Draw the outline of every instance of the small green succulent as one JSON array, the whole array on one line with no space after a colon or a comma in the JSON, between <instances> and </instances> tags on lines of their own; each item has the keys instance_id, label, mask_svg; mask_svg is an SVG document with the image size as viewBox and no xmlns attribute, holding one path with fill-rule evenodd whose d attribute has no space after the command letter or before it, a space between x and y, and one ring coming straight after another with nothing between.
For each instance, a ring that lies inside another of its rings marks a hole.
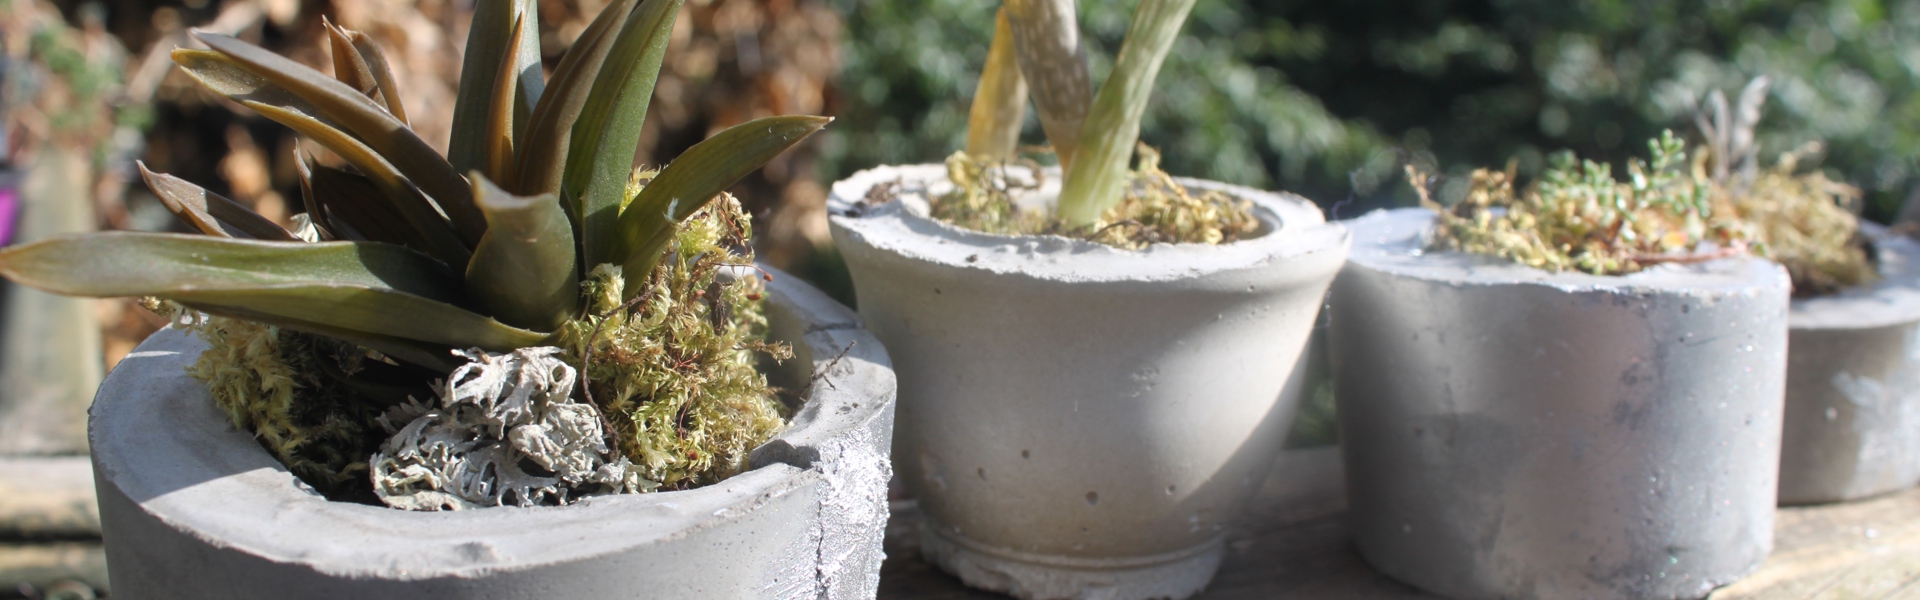
<instances>
[{"instance_id":1,"label":"small green succulent","mask_svg":"<svg viewBox=\"0 0 1920 600\"><path fill-rule=\"evenodd\" d=\"M412 131L382 52L363 35L328 25L335 68L332 77L224 34L195 33L211 50L175 49L173 60L204 86L296 131L343 158L351 170L303 164L304 235L297 235L234 202L176 177L144 172L162 203L204 235L113 232L50 240L0 251L0 274L27 285L71 296L155 296L207 314L249 320L344 341L443 373L457 365L453 350L475 348L498 352L559 343L564 322L583 315L588 301L579 284L597 265L620 266L626 300L641 295L681 224L733 183L829 122L823 117L785 116L760 119L729 128L687 150L629 197L634 151L681 0L615 0L590 24L544 82L539 61L535 3L531 0L481 0L476 8L455 111L449 156L441 156Z\"/></svg>"}]
</instances>

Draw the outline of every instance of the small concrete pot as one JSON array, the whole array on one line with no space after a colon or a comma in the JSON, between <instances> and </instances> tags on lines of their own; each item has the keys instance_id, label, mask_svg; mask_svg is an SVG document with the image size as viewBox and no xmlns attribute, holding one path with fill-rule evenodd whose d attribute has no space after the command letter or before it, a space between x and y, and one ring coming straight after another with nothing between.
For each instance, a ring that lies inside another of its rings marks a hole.
<instances>
[{"instance_id":1,"label":"small concrete pot","mask_svg":"<svg viewBox=\"0 0 1920 600\"><path fill-rule=\"evenodd\" d=\"M1809 504L1851 500L1904 489L1920 483L1920 242L1865 222L1861 230L1875 243L1882 279L1870 285L1829 296L1793 300L1789 315L1790 351L1779 494L1780 504Z\"/></svg>"},{"instance_id":2,"label":"small concrete pot","mask_svg":"<svg viewBox=\"0 0 1920 600\"><path fill-rule=\"evenodd\" d=\"M1137 253L1055 236L1005 236L966 231L926 217L926 198L949 187L942 165L869 169L833 186L831 231L852 272L862 317L893 355L902 386L896 467L925 514L922 555L970 585L1026 598L1181 599L1202 590L1222 559L1225 528L1260 482L1279 449L1295 408L1300 385L1295 370L1328 284L1344 260L1349 241L1344 228L1326 223L1312 203L1293 196L1198 181L1182 181L1190 187L1221 190L1253 202L1266 231L1258 237L1223 245L1161 244ZM876 205L864 200L875 186L899 181L900 200ZM1033 198L1045 203L1057 195L1058 171Z\"/></svg>"},{"instance_id":3,"label":"small concrete pot","mask_svg":"<svg viewBox=\"0 0 1920 600\"><path fill-rule=\"evenodd\" d=\"M811 369L831 367L785 432L753 453L751 470L717 484L693 490L598 497L560 508L500 507L450 512L416 512L325 500L307 488L214 407L203 384L181 372L206 346L198 339L171 329L158 333L120 363L100 389L90 423L96 483L115 597L223 599L794 598L872 598L877 590L884 527L894 385L886 353L848 310L791 277L778 274L769 286L772 337L792 343L797 357L768 374L778 386L804 387Z\"/></svg>"},{"instance_id":4,"label":"small concrete pot","mask_svg":"<svg viewBox=\"0 0 1920 600\"><path fill-rule=\"evenodd\" d=\"M1789 282L1784 269L1760 259L1730 259L1691 265L1664 265L1620 278L1540 271L1499 259L1448 252L1423 253L1434 216L1425 209L1379 211L1349 222L1357 247L1331 292L1332 358L1348 482L1350 523L1359 550L1373 566L1398 579L1453 599L1570 598L1662 599L1699 597L1758 568L1771 548L1786 367Z\"/></svg>"}]
</instances>

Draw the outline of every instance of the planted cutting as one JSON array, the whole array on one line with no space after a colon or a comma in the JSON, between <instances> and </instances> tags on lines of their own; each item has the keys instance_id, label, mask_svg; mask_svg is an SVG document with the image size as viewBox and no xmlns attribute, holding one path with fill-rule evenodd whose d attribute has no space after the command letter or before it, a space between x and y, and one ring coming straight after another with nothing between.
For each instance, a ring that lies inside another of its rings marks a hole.
<instances>
[{"instance_id":1,"label":"planted cutting","mask_svg":"<svg viewBox=\"0 0 1920 600\"><path fill-rule=\"evenodd\" d=\"M191 182L142 170L156 196L199 234L105 233L40 242L0 252L0 272L17 282L71 296L149 296L210 345L188 372L208 385L219 408L305 481L344 498L370 490L389 506L413 509L565 504L591 494L682 488L710 483L742 469L747 452L781 429L781 406L753 366L756 351L786 357L786 348L764 342L758 278L728 275L750 265L748 218L724 189L827 123L827 118L784 115L742 123L701 142L659 170L633 170L633 154L680 1L615 0L563 57L549 81L540 72L535 16L526 2L482 2L468 43L449 153L442 157L412 131L382 51L363 34L328 25L334 72L327 75L227 35L195 33L209 49L175 49L173 60L205 88L293 129L340 159L342 168L302 159L302 207L291 231Z\"/></svg>"},{"instance_id":2,"label":"planted cutting","mask_svg":"<svg viewBox=\"0 0 1920 600\"><path fill-rule=\"evenodd\" d=\"M1071 0L1018 0L1004 3L973 104L967 148L940 165L881 167L856 174L833 187L831 231L851 270L862 316L894 357L901 392L895 453L903 481L923 511L921 554L968 584L1028 598L1182 598L1204 589L1225 553L1226 529L1276 457L1301 387L1294 372L1326 287L1344 259L1348 234L1302 197L1174 177L1160 171L1156 153L1136 143L1155 77L1193 3L1188 0L1141 1L1109 78L1094 86ZM1060 167L1043 167L1018 144L1029 95Z\"/></svg>"}]
</instances>

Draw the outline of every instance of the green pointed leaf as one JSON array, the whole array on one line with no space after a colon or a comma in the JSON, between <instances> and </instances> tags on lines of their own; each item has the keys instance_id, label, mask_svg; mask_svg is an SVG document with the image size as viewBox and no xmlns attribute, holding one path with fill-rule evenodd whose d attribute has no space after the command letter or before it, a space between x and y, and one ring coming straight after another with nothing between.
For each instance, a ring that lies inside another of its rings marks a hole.
<instances>
[{"instance_id":1,"label":"green pointed leaf","mask_svg":"<svg viewBox=\"0 0 1920 600\"><path fill-rule=\"evenodd\" d=\"M682 0L644 0L628 18L604 60L580 114L573 125L564 171L561 196L577 220L586 268L612 260L617 244L618 215L632 167L635 151L661 65Z\"/></svg>"},{"instance_id":2,"label":"green pointed leaf","mask_svg":"<svg viewBox=\"0 0 1920 600\"><path fill-rule=\"evenodd\" d=\"M360 345L398 360L442 372L449 372L465 362L451 353L452 346L432 344L321 324L310 321L257 312L240 307L198 302L181 302L186 307L210 314L264 323L312 334L325 336Z\"/></svg>"},{"instance_id":3,"label":"green pointed leaf","mask_svg":"<svg viewBox=\"0 0 1920 600\"><path fill-rule=\"evenodd\" d=\"M324 15L322 24L327 33L333 64L335 78L360 92L377 103L385 104L379 96L380 90L369 65L364 58L353 46L349 33L345 29L335 26Z\"/></svg>"},{"instance_id":4,"label":"green pointed leaf","mask_svg":"<svg viewBox=\"0 0 1920 600\"><path fill-rule=\"evenodd\" d=\"M454 267L463 267L470 256L470 252L447 222L421 194L417 188L388 161L355 138L312 116L281 107L242 100L243 105L310 138L337 154L363 172L405 219L414 232L409 243Z\"/></svg>"},{"instance_id":5,"label":"green pointed leaf","mask_svg":"<svg viewBox=\"0 0 1920 600\"><path fill-rule=\"evenodd\" d=\"M509 187L523 194L540 194L559 191L573 124L578 118L594 82L590 77L599 72L616 36L610 33L614 26L625 21L637 0L614 0L594 19L562 57L545 92L532 114L524 135L516 140L518 148L515 176L509 181Z\"/></svg>"},{"instance_id":6,"label":"green pointed leaf","mask_svg":"<svg viewBox=\"0 0 1920 600\"><path fill-rule=\"evenodd\" d=\"M275 318L303 321L338 329L432 344L503 351L540 343L547 335L511 327L454 305L460 298L458 280L436 261L409 249L372 242L270 242L191 235L112 232L57 238L0 251L0 274L19 283L59 294L96 297L153 296L198 305L232 307Z\"/></svg>"},{"instance_id":7,"label":"green pointed leaf","mask_svg":"<svg viewBox=\"0 0 1920 600\"><path fill-rule=\"evenodd\" d=\"M981 72L969 113L966 152L971 159L990 161L1009 161L1016 158L1016 152L1028 102L1027 86L1019 69L1007 7L999 9L987 60Z\"/></svg>"},{"instance_id":8,"label":"green pointed leaf","mask_svg":"<svg viewBox=\"0 0 1920 600\"><path fill-rule=\"evenodd\" d=\"M194 35L226 58L228 62L280 88L278 93L298 96L311 110L261 97L245 98L256 103L278 106L309 115L346 131L384 159L429 197L451 220L461 239L468 244L475 243L484 231L484 219L473 204L467 182L452 166L409 128L382 107L345 84L298 63L232 37L197 30Z\"/></svg>"},{"instance_id":9,"label":"green pointed leaf","mask_svg":"<svg viewBox=\"0 0 1920 600\"><path fill-rule=\"evenodd\" d=\"M469 296L506 324L532 329L553 330L574 313L579 300L577 254L570 224L554 193L525 198L509 194L476 172L469 176L475 183L474 194L490 225L466 270L465 288Z\"/></svg>"},{"instance_id":10,"label":"green pointed leaf","mask_svg":"<svg viewBox=\"0 0 1920 600\"><path fill-rule=\"evenodd\" d=\"M1140 122L1151 96L1153 84L1164 60L1196 0L1141 0L1112 72L1101 86L1082 126L1075 157L1066 170L1062 190L1056 205L1056 214L1070 227L1091 227L1106 209L1123 201L1129 163L1139 136Z\"/></svg>"},{"instance_id":11,"label":"green pointed leaf","mask_svg":"<svg viewBox=\"0 0 1920 600\"><path fill-rule=\"evenodd\" d=\"M481 141L484 145L481 163L483 170L479 171L495 179L502 179L512 167L514 151L514 105L516 98L515 72L517 65L512 54L503 54L500 63L496 68L495 87L490 99L490 108L484 121L485 133ZM517 46L521 37L521 21L516 19L509 41L509 46ZM476 182L475 192L480 190Z\"/></svg>"},{"instance_id":12,"label":"green pointed leaf","mask_svg":"<svg viewBox=\"0 0 1920 600\"><path fill-rule=\"evenodd\" d=\"M733 126L694 146L678 157L649 182L620 215L621 254L628 298L638 295L678 224L708 204L713 198L744 177L832 121L827 117L793 115L762 118Z\"/></svg>"},{"instance_id":13,"label":"green pointed leaf","mask_svg":"<svg viewBox=\"0 0 1920 600\"><path fill-rule=\"evenodd\" d=\"M136 161L136 165L148 185L165 207L186 222L210 236L285 241L294 241L293 236L280 226L235 202L177 177L153 172L142 162Z\"/></svg>"},{"instance_id":14,"label":"green pointed leaf","mask_svg":"<svg viewBox=\"0 0 1920 600\"><path fill-rule=\"evenodd\" d=\"M516 129L524 128L524 116L536 104L545 87L541 73L537 5L534 0L478 0L474 7L454 110L448 159L458 173L486 168L488 122L505 119ZM503 62L514 66L507 70L516 94L508 115L493 115L493 94L501 85Z\"/></svg>"}]
</instances>

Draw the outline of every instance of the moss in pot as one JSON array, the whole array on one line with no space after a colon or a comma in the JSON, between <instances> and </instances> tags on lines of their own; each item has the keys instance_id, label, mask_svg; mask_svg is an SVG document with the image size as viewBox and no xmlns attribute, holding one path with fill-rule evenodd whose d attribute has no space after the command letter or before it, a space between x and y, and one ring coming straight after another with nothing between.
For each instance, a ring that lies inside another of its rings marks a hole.
<instances>
[{"instance_id":1,"label":"moss in pot","mask_svg":"<svg viewBox=\"0 0 1920 600\"><path fill-rule=\"evenodd\" d=\"M1299 394L1295 371L1326 287L1344 257L1347 234L1299 197L1161 174L1149 149L1129 171L1151 82L1192 2L1148 0L1141 4L1111 77L1095 91L1088 78L1070 1L1007 2L974 100L968 148L942 165L883 167L856 174L833 187L833 235L852 272L862 316L895 359L902 395L896 453L903 480L924 514L921 554L968 584L1025 598L1182 598L1202 590L1222 559L1226 530L1277 454ZM1043 168L1015 152L1028 87L1061 168Z\"/></svg>"},{"instance_id":2,"label":"moss in pot","mask_svg":"<svg viewBox=\"0 0 1920 600\"><path fill-rule=\"evenodd\" d=\"M0 273L19 283L73 296L143 296L199 342L169 332L102 391L94 422L127 431L107 410L132 411L202 393L151 369L182 349L198 354L182 371L201 381L212 406L178 406L182 429L214 407L305 485L332 498L420 511L476 509L476 516L437 520L398 511L304 498L284 480L221 469L255 460L224 441L194 450L164 438L154 442L183 452L177 472L141 472L128 464L158 465L117 439L93 441L116 588L131 594L255 597L263 589L413 598L597 590L655 582L661 594L691 597L779 581L834 597L871 595L881 525L838 523L880 508L793 519L740 556L771 555L810 539L844 538L844 564L818 550L745 570L714 564L701 580L681 566L715 557L670 549L681 537L723 544L749 521L797 512L803 502L884 498L884 452L855 453L862 439L887 436L884 353L873 343L840 370L861 399L835 418L808 416L787 432L788 410L756 366L762 358L817 357L825 337L860 337L810 291L753 274L749 219L724 189L829 122L818 116L772 116L725 129L658 170L634 170L632 158L680 0L615 0L595 19L547 80L540 73L534 4L526 1L484 0L475 10L448 157L432 151L410 128L381 51L365 35L328 25L335 73L323 74L228 36L196 33L211 50L176 49L174 62L208 89L294 129L346 166L301 160L302 213L291 231L186 180L144 171L153 192L199 235L109 233L52 240L0 251ZM212 490L268 504L228 510L253 516L279 505L305 516L273 524L225 522L205 504L170 500ZM617 495L688 489L676 502L707 506L710 514L680 517L669 500L609 513ZM824 472L858 463L883 474L836 482L848 495L813 498ZM544 535L570 536L574 553L510 556L510 548L545 547ZM408 547L473 536L450 563ZM154 496L154 483L215 472L204 484ZM807 333L770 341L767 295L786 327ZM656 568L606 570L604 564L656 553ZM815 441L847 450L786 457ZM566 507L561 514L518 513L500 507ZM288 535L255 540L249 531L282 526Z\"/></svg>"}]
</instances>

